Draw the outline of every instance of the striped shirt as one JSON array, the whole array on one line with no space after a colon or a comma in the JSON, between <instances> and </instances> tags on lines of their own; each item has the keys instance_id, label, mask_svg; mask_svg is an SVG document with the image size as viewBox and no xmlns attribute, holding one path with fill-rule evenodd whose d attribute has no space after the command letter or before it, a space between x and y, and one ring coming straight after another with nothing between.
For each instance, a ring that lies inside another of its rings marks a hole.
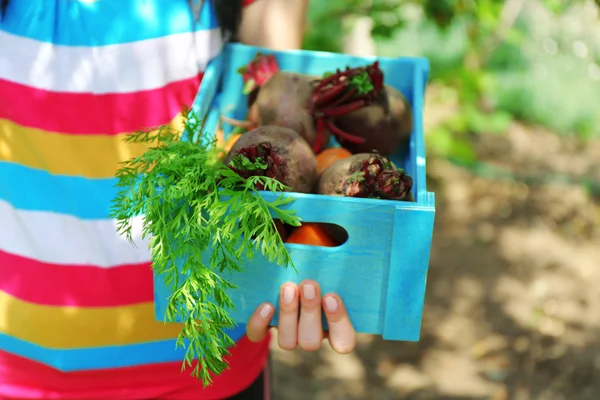
<instances>
[{"instance_id":1,"label":"striped shirt","mask_svg":"<svg viewBox=\"0 0 600 400\"><path fill-rule=\"evenodd\" d=\"M223 44L211 0L205 0L196 20L187 0L12 0L0 28L0 398L121 399L219 399L235 394L255 380L266 363L268 341L254 345L245 338L243 325L229 333L237 342L229 359L231 368L206 389L187 372L181 373L182 350L174 348L180 326L154 320L152 278L149 253L137 230L135 247L117 234L115 222L108 218L110 203L116 192L114 175L120 161L142 154L145 145L124 143L123 136L140 129L170 123L180 125L180 110L193 102L207 63L221 51Z\"/></svg>"}]
</instances>

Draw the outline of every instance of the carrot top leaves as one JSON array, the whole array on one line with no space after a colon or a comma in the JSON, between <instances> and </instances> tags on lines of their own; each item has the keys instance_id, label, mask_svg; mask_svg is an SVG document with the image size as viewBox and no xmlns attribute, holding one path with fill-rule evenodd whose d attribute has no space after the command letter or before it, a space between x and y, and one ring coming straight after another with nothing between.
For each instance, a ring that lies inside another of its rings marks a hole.
<instances>
[{"instance_id":1,"label":"carrot top leaves","mask_svg":"<svg viewBox=\"0 0 600 400\"><path fill-rule=\"evenodd\" d=\"M176 345L186 348L183 368L194 366L192 375L202 380L205 386L211 383L210 373L219 374L228 367L224 358L234 341L224 332L236 325L227 312L234 306L226 291L235 286L222 277L222 271L242 271L244 260L252 258L258 250L273 263L294 267L271 215L290 225L299 226L300 221L293 211L284 209L294 198L281 196L270 202L261 197L255 188L260 186L271 192L281 192L290 190L275 179L259 176L243 178L220 160L216 141L202 134L197 143L181 140L182 132L168 127L161 127L156 130L139 132L126 137L127 142L151 143L150 149L140 156L124 162L116 174L118 192L111 205L111 217L117 220L119 233L132 241L132 223L134 218L143 215L142 235L151 239L149 245L154 272L163 276L170 291L165 319L169 322L182 321L183 325ZM193 134L201 130L201 121L192 111L186 109L183 130ZM201 256L211 250L210 258ZM245 165L251 161L239 159Z\"/></svg>"}]
</instances>

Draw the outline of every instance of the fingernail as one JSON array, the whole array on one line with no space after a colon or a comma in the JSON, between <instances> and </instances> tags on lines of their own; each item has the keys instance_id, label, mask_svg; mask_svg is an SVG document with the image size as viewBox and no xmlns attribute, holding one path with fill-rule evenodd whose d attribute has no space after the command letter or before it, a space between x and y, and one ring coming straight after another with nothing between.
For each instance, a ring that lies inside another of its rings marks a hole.
<instances>
[{"instance_id":1,"label":"fingernail","mask_svg":"<svg viewBox=\"0 0 600 400\"><path fill-rule=\"evenodd\" d=\"M329 296L325 298L325 306L327 310L331 312L335 312L336 311L338 307L338 303L335 297L331 296Z\"/></svg>"},{"instance_id":2,"label":"fingernail","mask_svg":"<svg viewBox=\"0 0 600 400\"><path fill-rule=\"evenodd\" d=\"M287 304L291 304L293 301L295 297L295 289L293 286L289 285L285 285L283 291L283 302Z\"/></svg>"},{"instance_id":3,"label":"fingernail","mask_svg":"<svg viewBox=\"0 0 600 400\"><path fill-rule=\"evenodd\" d=\"M262 318L268 318L271 314L273 310L273 308L270 304L266 304L264 305L263 305L259 313Z\"/></svg>"},{"instance_id":4,"label":"fingernail","mask_svg":"<svg viewBox=\"0 0 600 400\"><path fill-rule=\"evenodd\" d=\"M315 298L316 294L315 286L312 284L306 284L303 286L303 290L304 296L306 299L311 299Z\"/></svg>"}]
</instances>

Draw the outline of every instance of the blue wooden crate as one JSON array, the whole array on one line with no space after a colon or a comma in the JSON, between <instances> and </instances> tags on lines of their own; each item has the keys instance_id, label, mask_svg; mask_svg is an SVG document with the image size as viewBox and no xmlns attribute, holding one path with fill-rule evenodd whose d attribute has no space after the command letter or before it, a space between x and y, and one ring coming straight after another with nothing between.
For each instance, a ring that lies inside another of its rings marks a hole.
<instances>
[{"instance_id":1,"label":"blue wooden crate","mask_svg":"<svg viewBox=\"0 0 600 400\"><path fill-rule=\"evenodd\" d=\"M383 335L383 339L415 341L419 339L435 210L434 194L426 191L425 154L422 120L424 93L429 71L429 62L422 58L378 58L386 83L399 89L413 106L414 124L409 147L390 158L398 165L403 167L414 179L413 194L416 202L402 202L291 193L296 200L288 206L295 209L304 222L321 222L339 225L348 232L348 240L339 247L319 247L295 244L286 244L298 272L270 263L258 253L252 261L245 264L245 271L226 273L224 277L238 287L228 292L236 307L228 312L237 323L244 324L260 303L269 301L277 305L280 285L288 281L300 282L305 279L315 279L321 286L323 293L336 292L342 297L357 332ZM236 69L250 62L258 52L276 55L281 69L315 75L347 66L362 66L376 59L321 52L305 51L278 52L239 44L227 45L223 54L209 65L193 108L206 116L205 132L214 132L221 114L244 120L247 110L247 99L242 95L243 81ZM158 320L163 320L169 292L161 276L155 276L155 313ZM227 136L231 128L224 124L223 128ZM265 193L264 198L273 199L273 194Z\"/></svg>"}]
</instances>

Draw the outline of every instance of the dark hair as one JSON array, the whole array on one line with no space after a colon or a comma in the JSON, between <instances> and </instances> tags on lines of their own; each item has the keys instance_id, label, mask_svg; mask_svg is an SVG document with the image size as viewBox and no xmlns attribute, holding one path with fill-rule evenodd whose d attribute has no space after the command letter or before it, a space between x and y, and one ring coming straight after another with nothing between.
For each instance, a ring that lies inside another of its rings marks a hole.
<instances>
[{"instance_id":1,"label":"dark hair","mask_svg":"<svg viewBox=\"0 0 600 400\"><path fill-rule=\"evenodd\" d=\"M239 26L240 25L242 16L243 0L213 0L216 12L224 37L230 40L236 40ZM2 20L5 15L10 0L0 0L0 20ZM193 7L194 0L189 0L190 6ZM211 0L198 0L201 2L209 1Z\"/></svg>"},{"instance_id":2,"label":"dark hair","mask_svg":"<svg viewBox=\"0 0 600 400\"><path fill-rule=\"evenodd\" d=\"M0 20L4 17L8 4L9 0L0 0Z\"/></svg>"},{"instance_id":3,"label":"dark hair","mask_svg":"<svg viewBox=\"0 0 600 400\"><path fill-rule=\"evenodd\" d=\"M213 0L216 14L224 36L226 39L233 41L237 40L238 31L242 18L243 0ZM9 0L0 0L4 2Z\"/></svg>"}]
</instances>

